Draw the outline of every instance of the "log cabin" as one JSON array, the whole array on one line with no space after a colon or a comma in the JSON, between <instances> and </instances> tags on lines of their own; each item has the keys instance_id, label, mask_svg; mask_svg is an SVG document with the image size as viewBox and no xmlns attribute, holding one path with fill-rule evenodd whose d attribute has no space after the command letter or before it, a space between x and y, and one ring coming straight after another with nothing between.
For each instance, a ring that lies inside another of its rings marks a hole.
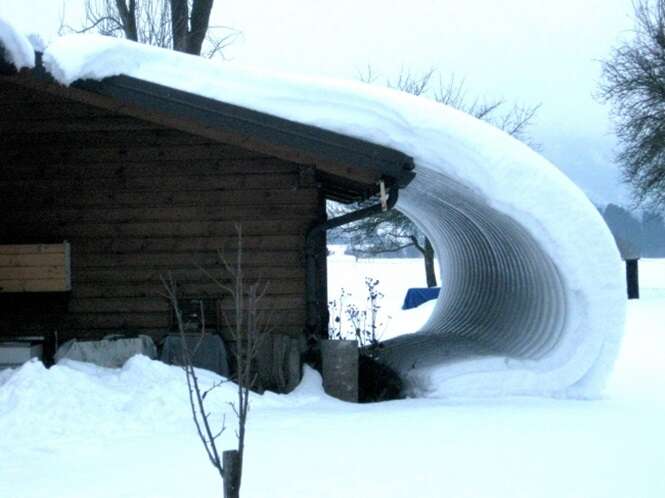
<instances>
[{"instance_id":1,"label":"log cabin","mask_svg":"<svg viewBox=\"0 0 665 498\"><path fill-rule=\"evenodd\" d=\"M203 271L223 272L218 251L233 256L238 244L236 225L242 229L243 267L247 278L269 281L269 290L260 305L272 313L271 341L258 361L264 388L285 388L276 381L287 363L299 362L311 338L327 336L326 257L326 229L367 214L362 212L339 220L326 220L326 200L349 203L374 197L385 187L393 206L398 190L413 178L413 160L401 152L343 135L127 76L115 76L98 81L81 80L64 87L48 75L37 53L35 68L16 71L0 51L0 338L37 336L46 338L46 359L53 354L54 344L71 339L98 339L112 333L149 335L158 341L174 329L170 303L163 297L162 275L173 274L182 303L206 304L206 323L228 341L232 338L219 315L234 305Z\"/></svg>"}]
</instances>

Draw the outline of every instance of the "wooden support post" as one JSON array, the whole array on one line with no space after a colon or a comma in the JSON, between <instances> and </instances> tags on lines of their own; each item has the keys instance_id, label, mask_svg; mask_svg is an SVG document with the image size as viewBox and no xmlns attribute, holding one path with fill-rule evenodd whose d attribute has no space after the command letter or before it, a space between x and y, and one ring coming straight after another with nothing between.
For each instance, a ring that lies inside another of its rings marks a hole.
<instances>
[{"instance_id":1,"label":"wooden support post","mask_svg":"<svg viewBox=\"0 0 665 498\"><path fill-rule=\"evenodd\" d=\"M223 452L223 482L224 498L239 498L241 464L238 450L228 450Z\"/></svg>"},{"instance_id":2,"label":"wooden support post","mask_svg":"<svg viewBox=\"0 0 665 498\"><path fill-rule=\"evenodd\" d=\"M626 269L627 289L628 299L639 299L639 284L638 263L639 259L626 259Z\"/></svg>"}]
</instances>

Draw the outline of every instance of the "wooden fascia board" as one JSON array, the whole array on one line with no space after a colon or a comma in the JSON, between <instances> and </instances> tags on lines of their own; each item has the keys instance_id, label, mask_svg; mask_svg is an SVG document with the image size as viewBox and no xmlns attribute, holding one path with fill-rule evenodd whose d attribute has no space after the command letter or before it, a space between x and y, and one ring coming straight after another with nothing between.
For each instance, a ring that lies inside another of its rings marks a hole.
<instances>
[{"instance_id":1,"label":"wooden fascia board","mask_svg":"<svg viewBox=\"0 0 665 498\"><path fill-rule=\"evenodd\" d=\"M398 152L328 131L286 120L240 107L215 101L158 85L122 76L100 81L79 81L68 87L60 85L38 69L30 71L22 71L12 76L4 76L17 84L167 127L300 164L313 165L323 172L369 186L375 185L379 179L388 177L399 183L408 183L412 177L412 160Z\"/></svg>"}]
</instances>

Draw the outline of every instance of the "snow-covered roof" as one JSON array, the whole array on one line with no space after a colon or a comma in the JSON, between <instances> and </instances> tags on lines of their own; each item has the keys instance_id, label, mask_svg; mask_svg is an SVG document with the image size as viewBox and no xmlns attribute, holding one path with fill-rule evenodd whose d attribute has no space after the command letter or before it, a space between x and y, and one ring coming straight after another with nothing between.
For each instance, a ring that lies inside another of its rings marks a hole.
<instances>
[{"instance_id":1,"label":"snow-covered roof","mask_svg":"<svg viewBox=\"0 0 665 498\"><path fill-rule=\"evenodd\" d=\"M9 63L16 69L31 68L35 66L35 56L33 47L28 38L19 33L13 26L0 18L0 47L4 49L4 57L0 57L0 59L4 58Z\"/></svg>"},{"instance_id":2,"label":"snow-covered roof","mask_svg":"<svg viewBox=\"0 0 665 498\"><path fill-rule=\"evenodd\" d=\"M523 393L596 395L610 371L623 332L625 292L622 264L613 238L594 206L564 174L532 149L499 130L464 113L426 99L355 82L276 74L196 57L118 39L86 35L70 35L56 40L44 50L44 68L64 86L83 79L101 80L114 75L123 75L377 144L413 157L416 177L403 191L398 206L430 237L440 262L443 290L430 320L421 332L388 342L383 357L405 374L414 393L426 395ZM0 38L10 59L25 64L24 41L4 22Z\"/></svg>"}]
</instances>

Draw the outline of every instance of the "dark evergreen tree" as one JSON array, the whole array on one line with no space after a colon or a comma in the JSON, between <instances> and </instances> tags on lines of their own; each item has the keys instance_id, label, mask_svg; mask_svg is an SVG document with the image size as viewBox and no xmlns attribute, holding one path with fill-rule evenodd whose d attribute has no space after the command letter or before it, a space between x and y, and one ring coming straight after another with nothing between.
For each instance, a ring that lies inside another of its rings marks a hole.
<instances>
[{"instance_id":1,"label":"dark evergreen tree","mask_svg":"<svg viewBox=\"0 0 665 498\"><path fill-rule=\"evenodd\" d=\"M643 214L642 221L642 256L649 258L661 258L665 257L665 221L662 215L648 211Z\"/></svg>"},{"instance_id":2,"label":"dark evergreen tree","mask_svg":"<svg viewBox=\"0 0 665 498\"><path fill-rule=\"evenodd\" d=\"M615 239L618 247L624 259L632 259L640 256L642 240L643 240L641 221L636 218L627 210L615 204L609 204L602 212L603 216Z\"/></svg>"}]
</instances>

